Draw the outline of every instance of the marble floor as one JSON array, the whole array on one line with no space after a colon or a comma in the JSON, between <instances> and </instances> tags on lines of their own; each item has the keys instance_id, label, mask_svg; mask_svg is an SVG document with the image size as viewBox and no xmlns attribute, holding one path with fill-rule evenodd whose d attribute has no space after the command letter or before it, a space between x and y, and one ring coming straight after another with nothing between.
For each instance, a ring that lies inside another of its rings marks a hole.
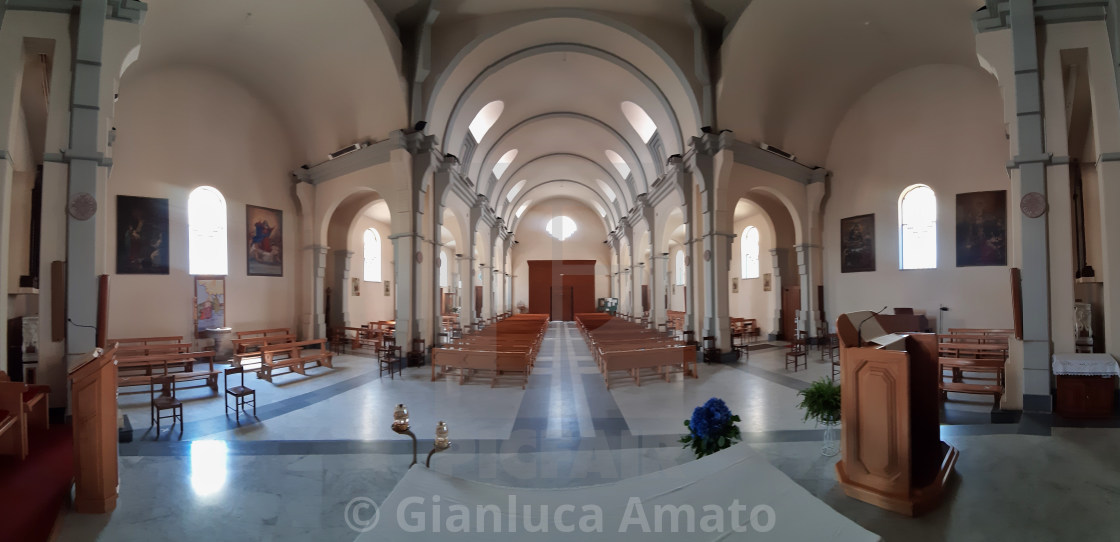
<instances>
[{"instance_id":1,"label":"marble floor","mask_svg":"<svg viewBox=\"0 0 1120 542\"><path fill-rule=\"evenodd\" d=\"M410 368L397 378L381 377L370 358L338 356L334 368L276 378L274 385L251 377L245 382L258 391L257 418L242 416L240 425L224 414L223 398L205 387L183 393L187 421L181 439L178 427L148 428L147 393L121 395L121 409L134 425L135 442L121 444L120 497L116 512L103 516L66 513L59 540L354 540L358 534L347 521L355 499L384 500L411 462L411 445L389 429L393 404L407 403L422 452L430 449L436 421L445 420L451 429L452 449L432 458L432 468L459 477L501 485L538 488L587 486L654 472L693 459L677 442L691 409L713 396L721 397L740 417L745 439L788 476L841 513L887 540L1120 540L1120 428L1065 427L1047 417L1025 416L1019 423L991 425L987 418L988 403L950 398L943 415L942 438L961 451L946 504L921 518L906 518L846 497L835 482L834 458L820 456L821 430L802 420L796 391L832 370L812 351L807 371L785 372L782 349L757 346L746 360L718 365L700 365L700 378L644 379L640 388L617 374L608 391L576 329L571 324L553 323L525 391L509 379L492 388L488 379L430 381L430 367Z\"/></svg>"}]
</instances>

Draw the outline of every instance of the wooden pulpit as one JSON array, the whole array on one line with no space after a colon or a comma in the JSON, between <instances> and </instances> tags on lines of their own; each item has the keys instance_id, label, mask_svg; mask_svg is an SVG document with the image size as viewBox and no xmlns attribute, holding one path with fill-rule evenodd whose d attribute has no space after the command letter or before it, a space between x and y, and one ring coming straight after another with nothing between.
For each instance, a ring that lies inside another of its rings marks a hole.
<instances>
[{"instance_id":1,"label":"wooden pulpit","mask_svg":"<svg viewBox=\"0 0 1120 542\"><path fill-rule=\"evenodd\" d=\"M836 323L840 349L842 394L841 417L841 459L836 465L837 478L847 495L882 508L911 516L920 515L938 505L959 454L957 450L939 439L938 344L936 335L923 333L887 334L871 312L842 314Z\"/></svg>"},{"instance_id":2,"label":"wooden pulpit","mask_svg":"<svg viewBox=\"0 0 1120 542\"><path fill-rule=\"evenodd\" d=\"M118 495L117 398L117 366L115 357L116 345L97 356L91 354L87 360L74 367L69 373L71 389L72 419L75 465L75 490L74 509L82 513L108 513L115 509Z\"/></svg>"}]
</instances>

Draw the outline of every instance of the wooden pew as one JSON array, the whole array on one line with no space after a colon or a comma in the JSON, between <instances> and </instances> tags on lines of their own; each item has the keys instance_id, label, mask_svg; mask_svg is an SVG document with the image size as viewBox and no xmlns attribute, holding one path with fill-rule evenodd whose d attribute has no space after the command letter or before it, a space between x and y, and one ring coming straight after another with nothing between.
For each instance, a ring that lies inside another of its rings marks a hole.
<instances>
[{"instance_id":1,"label":"wooden pew","mask_svg":"<svg viewBox=\"0 0 1120 542\"><path fill-rule=\"evenodd\" d=\"M143 385L150 386L153 377L164 376L172 376L176 382L203 380L206 386L216 391L218 387L217 380L220 372L214 368L215 351L202 351L198 352L177 352L159 353L149 356L118 359L118 388ZM196 368L194 364L206 362L204 367ZM172 368L182 368L181 372L171 372Z\"/></svg>"},{"instance_id":2,"label":"wooden pew","mask_svg":"<svg viewBox=\"0 0 1120 542\"><path fill-rule=\"evenodd\" d=\"M322 366L333 368L332 358L333 354L328 349L324 338L304 341L265 346L261 350L261 365L258 371L258 378L271 382L275 371L283 369L306 376L306 368ZM318 346L318 351L304 350L304 347Z\"/></svg>"},{"instance_id":3,"label":"wooden pew","mask_svg":"<svg viewBox=\"0 0 1120 542\"><path fill-rule=\"evenodd\" d=\"M166 337L147 337L135 338L113 339L109 339L107 344L117 344L121 347L127 347L148 345L172 343L183 343L183 336L168 336Z\"/></svg>"},{"instance_id":4,"label":"wooden pew","mask_svg":"<svg viewBox=\"0 0 1120 542\"><path fill-rule=\"evenodd\" d=\"M481 331L466 336L455 344L432 349L432 381L447 374L452 369L458 369L461 384L467 380L473 371L492 372L491 387L496 385L498 377L506 373L520 374L523 390L549 323L546 315L521 314L508 316Z\"/></svg>"},{"instance_id":5,"label":"wooden pew","mask_svg":"<svg viewBox=\"0 0 1120 542\"><path fill-rule=\"evenodd\" d=\"M272 335L232 340L235 354L231 360L232 367L242 367L247 360L254 358L261 358L260 349L267 346L279 345L294 342L296 337L290 334L278 335Z\"/></svg>"},{"instance_id":6,"label":"wooden pew","mask_svg":"<svg viewBox=\"0 0 1120 542\"><path fill-rule=\"evenodd\" d=\"M5 415L0 416L0 454L12 455L24 460L28 453L28 432L31 427L36 427L44 430L49 428L49 386L29 385L22 382L12 382L4 372L0 372L0 410L5 411Z\"/></svg>"},{"instance_id":7,"label":"wooden pew","mask_svg":"<svg viewBox=\"0 0 1120 542\"><path fill-rule=\"evenodd\" d=\"M679 372L687 376L698 377L695 345L687 345L679 341L666 338L660 334L631 323L600 313L576 314L577 325L588 345L609 389L611 372L627 371L639 386L642 369L652 369L667 381L670 374Z\"/></svg>"},{"instance_id":8,"label":"wooden pew","mask_svg":"<svg viewBox=\"0 0 1120 542\"><path fill-rule=\"evenodd\" d=\"M1005 392L1005 368L1009 353L1009 343L1013 330L977 328L950 328L949 334L939 336L939 388L942 400L947 400L947 392L993 395L995 409L999 407L1000 400ZM963 381L963 372L976 372L993 375L994 383L967 383ZM944 382L944 370L950 370L952 374L951 382Z\"/></svg>"},{"instance_id":9,"label":"wooden pew","mask_svg":"<svg viewBox=\"0 0 1120 542\"><path fill-rule=\"evenodd\" d=\"M271 335L291 335L290 328L275 328L273 329L251 330L237 332L237 339L257 338L270 336Z\"/></svg>"}]
</instances>

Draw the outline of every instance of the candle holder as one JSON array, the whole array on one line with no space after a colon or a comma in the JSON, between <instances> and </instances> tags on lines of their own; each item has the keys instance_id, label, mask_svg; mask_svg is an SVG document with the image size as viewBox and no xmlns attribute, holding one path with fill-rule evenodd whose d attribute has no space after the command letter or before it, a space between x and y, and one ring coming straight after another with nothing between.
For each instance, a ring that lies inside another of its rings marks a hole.
<instances>
[{"instance_id":1,"label":"candle holder","mask_svg":"<svg viewBox=\"0 0 1120 542\"><path fill-rule=\"evenodd\" d=\"M391 426L393 431L399 434L407 435L411 437L413 446L413 459L410 467L418 463L418 442L416 436L410 429L410 423L407 409L404 404L398 404L394 410L394 419Z\"/></svg>"},{"instance_id":2,"label":"candle holder","mask_svg":"<svg viewBox=\"0 0 1120 542\"><path fill-rule=\"evenodd\" d=\"M446 450L450 447L451 443L448 437L448 427L444 421L440 421L437 425L436 432L435 431L436 436L433 449L429 453L426 460L425 466L430 469L430 463L431 457L435 454Z\"/></svg>"}]
</instances>

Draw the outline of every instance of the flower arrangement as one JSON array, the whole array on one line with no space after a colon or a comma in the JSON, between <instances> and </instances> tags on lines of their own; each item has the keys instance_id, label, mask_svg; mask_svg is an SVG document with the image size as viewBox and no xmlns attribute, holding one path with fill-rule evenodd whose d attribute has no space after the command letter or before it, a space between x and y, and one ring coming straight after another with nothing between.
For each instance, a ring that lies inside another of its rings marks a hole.
<instances>
[{"instance_id":1,"label":"flower arrangement","mask_svg":"<svg viewBox=\"0 0 1120 542\"><path fill-rule=\"evenodd\" d=\"M721 399L712 397L703 405L695 409L690 419L684 421L684 425L689 429L690 433L681 437L680 441L686 448L691 447L697 458L700 458L731 446L735 442L741 440L740 430L735 423L740 421L740 417L733 414Z\"/></svg>"}]
</instances>

